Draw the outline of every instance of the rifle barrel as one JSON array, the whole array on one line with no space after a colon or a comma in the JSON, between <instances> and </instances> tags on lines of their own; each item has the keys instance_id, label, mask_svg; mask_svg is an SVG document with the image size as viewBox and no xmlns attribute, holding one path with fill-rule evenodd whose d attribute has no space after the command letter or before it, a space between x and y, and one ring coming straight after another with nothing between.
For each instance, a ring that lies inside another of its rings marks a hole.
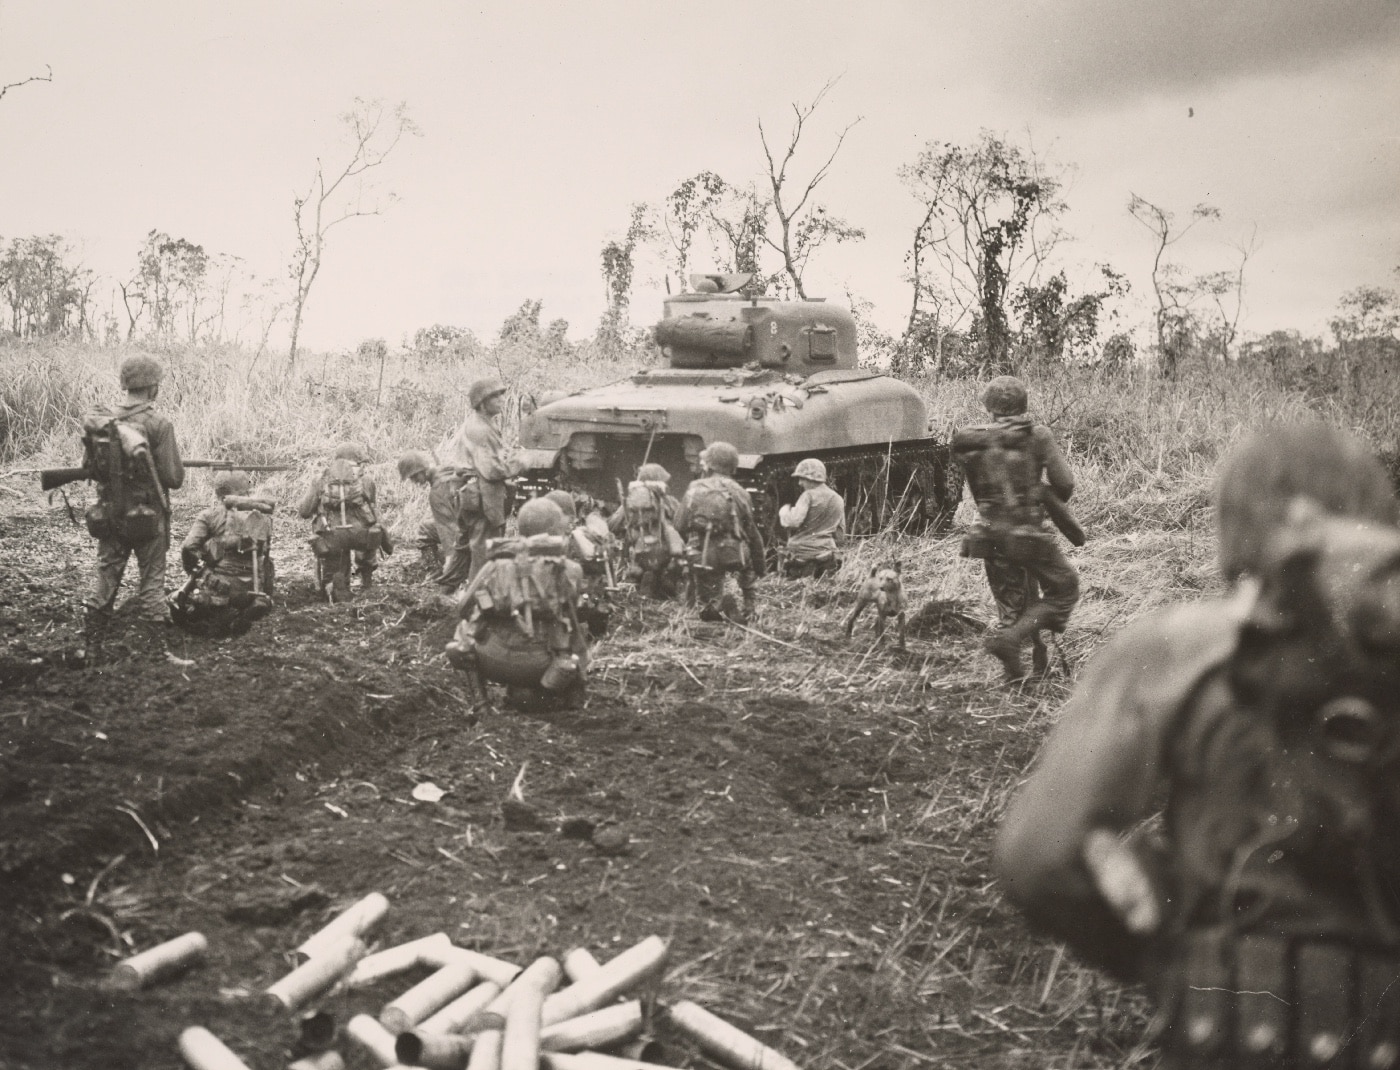
<instances>
[{"instance_id":1,"label":"rifle barrel","mask_svg":"<svg viewBox=\"0 0 1400 1070\"><path fill-rule=\"evenodd\" d=\"M231 461L216 459L195 459L181 461L185 468L206 468L220 470L259 471L290 471L295 469L294 465L245 464Z\"/></svg>"}]
</instances>

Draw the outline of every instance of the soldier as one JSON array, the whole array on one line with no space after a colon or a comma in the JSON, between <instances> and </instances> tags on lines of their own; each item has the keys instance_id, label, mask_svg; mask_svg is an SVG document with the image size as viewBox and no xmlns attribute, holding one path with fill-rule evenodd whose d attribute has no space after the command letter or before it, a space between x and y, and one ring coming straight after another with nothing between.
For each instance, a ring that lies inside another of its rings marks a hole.
<instances>
[{"instance_id":1,"label":"soldier","mask_svg":"<svg viewBox=\"0 0 1400 1070\"><path fill-rule=\"evenodd\" d=\"M1396 503L1384 471L1359 442L1332 428L1303 426L1256 435L1227 461L1220 484L1217 515L1222 570L1240 582L1222 599L1169 609L1134 623L1092 658L998 834L994 864L1007 893L1037 928L1066 941L1090 962L1126 980L1148 981L1159 1004L1169 1067L1394 1067L1400 1059L1400 613L1400 533L1395 529ZM1162 833L1146 831L1143 822L1161 802L1166 806Z\"/></svg>"},{"instance_id":2,"label":"soldier","mask_svg":"<svg viewBox=\"0 0 1400 1070\"><path fill-rule=\"evenodd\" d=\"M675 528L687 542L691 562L695 597L701 606L700 619L710 621L729 619L744 623L752 619L755 608L755 586L766 568L764 541L755 521L748 494L733 478L738 466L738 453L730 443L713 442L700 453L701 478L691 481L676 513ZM736 610L732 597L724 593L725 575L735 573L743 601L742 611Z\"/></svg>"},{"instance_id":3,"label":"soldier","mask_svg":"<svg viewBox=\"0 0 1400 1070\"><path fill-rule=\"evenodd\" d=\"M587 628L590 638L597 639L606 633L611 617L608 593L615 587L612 566L613 541L605 520L596 512L592 512L582 521L578 520L576 500L568 491L556 489L544 494L543 499L557 505L564 519L561 533L566 539L566 554L580 565L582 572L577 603L578 618Z\"/></svg>"},{"instance_id":4,"label":"soldier","mask_svg":"<svg viewBox=\"0 0 1400 1070\"><path fill-rule=\"evenodd\" d=\"M264 497L250 497L248 476L241 472L221 472L215 477L214 488L219 503L198 513L181 547L181 562L191 580L170 600L178 619L185 624L223 624L239 631L270 612L275 569L270 554L271 518L276 503Z\"/></svg>"},{"instance_id":5,"label":"soldier","mask_svg":"<svg viewBox=\"0 0 1400 1070\"><path fill-rule=\"evenodd\" d=\"M475 676L475 682L490 681L506 685L513 700L548 694L572 704L582 697L588 660L586 640L577 615L577 600L582 578L581 566L565 554L566 518L554 502L539 497L523 504L517 518L517 538L493 542L490 557L464 591L460 603L461 622L446 650L452 665Z\"/></svg>"},{"instance_id":6,"label":"soldier","mask_svg":"<svg viewBox=\"0 0 1400 1070\"><path fill-rule=\"evenodd\" d=\"M800 461L793 473L801 489L801 493L795 505L779 507L779 522L782 527L792 529L786 545L784 575L790 579L810 576L816 579L839 567L838 541L845 536L845 502L841 495L828 485L825 466L819 459L809 458Z\"/></svg>"},{"instance_id":7,"label":"soldier","mask_svg":"<svg viewBox=\"0 0 1400 1070\"><path fill-rule=\"evenodd\" d=\"M1048 669L1048 652L1040 636L1041 629L1062 633L1079 598L1079 576L1057 543L1047 522L1047 494L1054 494L1060 513L1074 490L1074 477L1049 428L1026 416L1028 398L1024 384L1012 376L994 378L983 392L982 403L995 420L991 426L961 430L954 437L953 450L965 473L982 520L963 543L963 556L982 557L998 613L998 627L984 643L984 649L1002 662L1009 683L1026 676L1021 650L1030 641L1035 672Z\"/></svg>"},{"instance_id":8,"label":"soldier","mask_svg":"<svg viewBox=\"0 0 1400 1070\"><path fill-rule=\"evenodd\" d=\"M429 453L414 449L400 457L397 468L401 479L429 487L428 500L431 516L419 526L418 546L422 563L435 578L451 565L451 558L458 541L458 500L461 483L460 473L454 468L437 465Z\"/></svg>"},{"instance_id":9,"label":"soldier","mask_svg":"<svg viewBox=\"0 0 1400 1070\"><path fill-rule=\"evenodd\" d=\"M449 445L449 454L462 473L462 486L459 493L458 538L453 559L439 581L445 586L455 586L474 578L485 562L487 540L504 536L511 489L508 481L523 472L523 462L516 451L506 447L496 420L504 409L506 387L496 379L480 379L470 385L469 392L471 410Z\"/></svg>"},{"instance_id":10,"label":"soldier","mask_svg":"<svg viewBox=\"0 0 1400 1070\"><path fill-rule=\"evenodd\" d=\"M685 544L674 524L680 503L669 492L670 474L661 464L647 463L639 468L636 479L628 485L623 501L608 520L608 530L624 541L628 565L627 575L644 597L666 600L677 595L684 564Z\"/></svg>"},{"instance_id":11,"label":"soldier","mask_svg":"<svg viewBox=\"0 0 1400 1070\"><path fill-rule=\"evenodd\" d=\"M371 588L379 549L390 555L393 550L392 539L379 522L376 504L377 489L374 479L363 471L367 458L364 449L355 443L342 443L335 451L331 462L319 478L313 482L297 506L299 516L313 521L311 545L318 564L318 583L332 602L348 601L350 597L350 573L353 565L359 572L362 590Z\"/></svg>"},{"instance_id":12,"label":"soldier","mask_svg":"<svg viewBox=\"0 0 1400 1070\"><path fill-rule=\"evenodd\" d=\"M153 410L163 373L162 365L147 355L129 356L120 366L120 383L127 396L114 410L98 412L84 420L84 443L89 467L98 484L98 502L88 510L88 529L98 540L98 562L94 586L86 605L86 633L96 641L109 621L129 556L135 552L139 571L138 605L141 620L164 625L171 621L164 590L166 558L170 540L168 491L183 486L184 472L173 424Z\"/></svg>"}]
</instances>

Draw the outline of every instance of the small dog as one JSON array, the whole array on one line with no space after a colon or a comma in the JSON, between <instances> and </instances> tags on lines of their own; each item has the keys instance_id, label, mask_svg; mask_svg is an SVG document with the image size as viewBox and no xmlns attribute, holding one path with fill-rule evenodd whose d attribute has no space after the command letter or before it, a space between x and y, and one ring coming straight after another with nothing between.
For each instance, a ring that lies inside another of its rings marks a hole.
<instances>
[{"instance_id":1,"label":"small dog","mask_svg":"<svg viewBox=\"0 0 1400 1070\"><path fill-rule=\"evenodd\" d=\"M851 637L857 620L868 605L875 604L877 611L875 631L877 639L883 635L887 618L895 618L898 630L898 649L905 649L906 631L906 604L902 581L901 563L896 561L885 565L873 567L869 578L862 583L855 606L845 621L844 630L847 638Z\"/></svg>"}]
</instances>

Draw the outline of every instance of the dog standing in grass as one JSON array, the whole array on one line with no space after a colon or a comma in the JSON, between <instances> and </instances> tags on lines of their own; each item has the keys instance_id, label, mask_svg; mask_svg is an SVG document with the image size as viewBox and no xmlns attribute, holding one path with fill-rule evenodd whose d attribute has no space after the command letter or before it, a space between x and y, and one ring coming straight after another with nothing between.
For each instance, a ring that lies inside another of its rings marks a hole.
<instances>
[{"instance_id":1,"label":"dog standing in grass","mask_svg":"<svg viewBox=\"0 0 1400 1070\"><path fill-rule=\"evenodd\" d=\"M902 581L901 562L895 561L890 563L873 567L870 575L861 585L854 608L845 620L844 631L847 638L851 637L857 620L867 607L873 604L876 608L875 632L877 639L883 636L888 618L894 618L897 626L899 650L906 649L906 601Z\"/></svg>"}]
</instances>

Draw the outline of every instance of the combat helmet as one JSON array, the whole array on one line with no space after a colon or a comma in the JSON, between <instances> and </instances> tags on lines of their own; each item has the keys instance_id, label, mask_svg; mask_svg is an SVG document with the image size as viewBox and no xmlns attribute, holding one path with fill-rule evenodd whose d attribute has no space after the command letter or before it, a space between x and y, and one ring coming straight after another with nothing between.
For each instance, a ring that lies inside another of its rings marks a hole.
<instances>
[{"instance_id":1,"label":"combat helmet","mask_svg":"<svg viewBox=\"0 0 1400 1070\"><path fill-rule=\"evenodd\" d=\"M517 516L517 534L523 538L544 534L563 535L567 530L567 524L564 514L557 504L547 498L534 498L522 505Z\"/></svg>"},{"instance_id":2,"label":"combat helmet","mask_svg":"<svg viewBox=\"0 0 1400 1070\"><path fill-rule=\"evenodd\" d=\"M793 478L804 479L819 483L826 483L827 475L824 463L817 458L806 458L798 463L793 472Z\"/></svg>"},{"instance_id":3,"label":"combat helmet","mask_svg":"<svg viewBox=\"0 0 1400 1070\"><path fill-rule=\"evenodd\" d=\"M469 388L468 397L470 406L474 409L479 409L483 403L492 397L505 393L507 388L499 379L489 377L474 381Z\"/></svg>"},{"instance_id":4,"label":"combat helmet","mask_svg":"<svg viewBox=\"0 0 1400 1070\"><path fill-rule=\"evenodd\" d=\"M993 379L984 390L981 396L982 405L992 414L998 416L1012 416L1025 414L1028 404L1028 393L1025 384L1015 376L1003 375Z\"/></svg>"},{"instance_id":5,"label":"combat helmet","mask_svg":"<svg viewBox=\"0 0 1400 1070\"><path fill-rule=\"evenodd\" d=\"M665 467L654 462L650 462L639 467L636 478L640 481L649 482L656 482L669 485L670 481L670 474Z\"/></svg>"},{"instance_id":6,"label":"combat helmet","mask_svg":"<svg viewBox=\"0 0 1400 1070\"><path fill-rule=\"evenodd\" d=\"M714 473L726 476L733 476L737 469L739 457L738 452L734 446L726 442L716 441L705 448L700 454L700 460Z\"/></svg>"},{"instance_id":7,"label":"combat helmet","mask_svg":"<svg viewBox=\"0 0 1400 1070\"><path fill-rule=\"evenodd\" d=\"M145 355L135 355L125 359L121 364L119 374L121 387L126 390L150 389L158 386L163 378L163 367L155 358Z\"/></svg>"},{"instance_id":8,"label":"combat helmet","mask_svg":"<svg viewBox=\"0 0 1400 1070\"><path fill-rule=\"evenodd\" d=\"M344 442L337 446L333 454L333 459L340 460L349 460L362 465L367 463L368 457L366 450L359 444L352 442Z\"/></svg>"},{"instance_id":9,"label":"combat helmet","mask_svg":"<svg viewBox=\"0 0 1400 1070\"><path fill-rule=\"evenodd\" d=\"M545 500L550 501L557 505L566 520L576 519L577 511L573 496L567 491L560 489L550 491L543 496Z\"/></svg>"},{"instance_id":10,"label":"combat helmet","mask_svg":"<svg viewBox=\"0 0 1400 1070\"><path fill-rule=\"evenodd\" d=\"M213 482L213 488L217 496L221 498L232 495L237 496L243 496L248 494L250 489L250 481L246 473L239 471L225 471L217 474Z\"/></svg>"},{"instance_id":11,"label":"combat helmet","mask_svg":"<svg viewBox=\"0 0 1400 1070\"><path fill-rule=\"evenodd\" d=\"M400 457L397 463L398 474L401 479L408 480L421 473L425 472L432 467L432 459L426 452L419 450L413 450L407 452Z\"/></svg>"}]
</instances>

